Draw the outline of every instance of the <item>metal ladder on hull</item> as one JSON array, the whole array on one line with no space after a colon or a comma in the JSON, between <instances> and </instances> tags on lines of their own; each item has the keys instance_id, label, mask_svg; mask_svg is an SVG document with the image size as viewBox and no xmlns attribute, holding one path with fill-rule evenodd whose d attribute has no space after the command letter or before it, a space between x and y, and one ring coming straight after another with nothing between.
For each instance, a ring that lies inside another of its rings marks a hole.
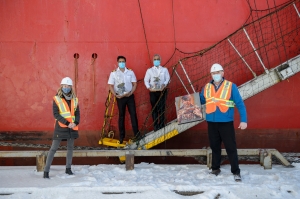
<instances>
[{"instance_id":1,"label":"metal ladder on hull","mask_svg":"<svg viewBox=\"0 0 300 199\"><path fill-rule=\"evenodd\" d=\"M257 76L253 79L239 86L238 88L243 100L245 100L251 97L268 88L269 88L283 80L284 80L294 75L300 71L300 55L299 55L289 60L261 75ZM137 142L135 142L124 147L124 149L149 149L185 131L202 122L202 121L193 122L185 124L178 125L177 118L167 124L165 127L157 131L152 131L146 134L142 139ZM201 106L204 114L205 112L205 106ZM205 113L204 117L205 119Z\"/></svg>"}]
</instances>

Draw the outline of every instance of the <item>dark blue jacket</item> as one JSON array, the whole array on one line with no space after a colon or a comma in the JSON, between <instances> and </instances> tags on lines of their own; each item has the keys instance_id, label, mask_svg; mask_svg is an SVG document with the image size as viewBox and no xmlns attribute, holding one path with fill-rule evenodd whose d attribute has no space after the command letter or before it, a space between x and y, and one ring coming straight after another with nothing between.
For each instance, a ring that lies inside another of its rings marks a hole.
<instances>
[{"instance_id":1,"label":"dark blue jacket","mask_svg":"<svg viewBox=\"0 0 300 199\"><path fill-rule=\"evenodd\" d=\"M231 96L229 100L232 100L237 108L239 112L240 116L240 121L242 122L246 122L247 124L247 115L245 106L237 87L234 83L232 83L232 87ZM231 108L229 107L228 111L224 113L222 113L218 107L217 107L216 111L212 113L208 114L206 114L206 120L210 122L229 122L234 120L234 108ZM200 94L200 98L201 104L205 104L206 102L206 100L204 96L204 92L205 86L202 90L202 91ZM212 80L210 83L215 87ZM222 84L225 82L223 81L221 84ZM220 84L219 89L221 86Z\"/></svg>"}]
</instances>

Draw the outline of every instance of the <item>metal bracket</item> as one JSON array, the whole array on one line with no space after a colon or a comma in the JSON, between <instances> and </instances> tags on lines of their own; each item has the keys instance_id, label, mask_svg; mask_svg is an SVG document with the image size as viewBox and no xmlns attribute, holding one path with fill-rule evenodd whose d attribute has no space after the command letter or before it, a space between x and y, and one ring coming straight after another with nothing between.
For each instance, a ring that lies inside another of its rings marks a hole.
<instances>
[{"instance_id":1,"label":"metal bracket","mask_svg":"<svg viewBox=\"0 0 300 199\"><path fill-rule=\"evenodd\" d=\"M276 68L275 70L281 80L284 80L290 77L295 74L289 64L285 63L287 64L284 64Z\"/></svg>"},{"instance_id":2,"label":"metal bracket","mask_svg":"<svg viewBox=\"0 0 300 199\"><path fill-rule=\"evenodd\" d=\"M260 162L261 166L265 167L263 168L266 169L272 169L272 154L267 152L266 150L260 150L259 154L260 156Z\"/></svg>"}]
</instances>

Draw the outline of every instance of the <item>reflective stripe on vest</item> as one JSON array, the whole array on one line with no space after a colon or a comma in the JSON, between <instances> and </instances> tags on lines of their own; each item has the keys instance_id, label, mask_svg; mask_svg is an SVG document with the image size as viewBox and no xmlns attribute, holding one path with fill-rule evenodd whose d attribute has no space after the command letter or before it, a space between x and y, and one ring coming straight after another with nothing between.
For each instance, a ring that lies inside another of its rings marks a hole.
<instances>
[{"instance_id":1,"label":"reflective stripe on vest","mask_svg":"<svg viewBox=\"0 0 300 199\"><path fill-rule=\"evenodd\" d=\"M77 108L78 102L78 98L72 98L71 101L71 112L68 105L65 99L61 98L57 96L54 96L53 98L57 105L59 109L59 114L63 117L69 122L72 123L75 121L75 112ZM58 124L62 127L66 127L68 126L58 121ZM77 130L78 130L78 126L77 126L72 129Z\"/></svg>"},{"instance_id":2,"label":"reflective stripe on vest","mask_svg":"<svg viewBox=\"0 0 300 199\"><path fill-rule=\"evenodd\" d=\"M230 100L229 100L231 96L232 82L225 80L221 86L216 93L215 88L211 83L206 84L205 88L204 89L204 96L206 99L206 113L212 113L216 111L216 107L217 107L221 110L220 111L224 113L228 111L229 107L234 107L234 102Z\"/></svg>"}]
</instances>

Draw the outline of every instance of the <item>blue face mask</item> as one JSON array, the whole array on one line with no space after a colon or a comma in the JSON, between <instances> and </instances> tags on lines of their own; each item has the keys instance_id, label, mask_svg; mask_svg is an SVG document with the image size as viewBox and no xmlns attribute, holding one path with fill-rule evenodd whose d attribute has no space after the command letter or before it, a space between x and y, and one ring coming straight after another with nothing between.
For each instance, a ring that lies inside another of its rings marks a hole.
<instances>
[{"instance_id":1,"label":"blue face mask","mask_svg":"<svg viewBox=\"0 0 300 199\"><path fill-rule=\"evenodd\" d=\"M154 60L153 62L154 66L160 66L160 60Z\"/></svg>"},{"instance_id":2,"label":"blue face mask","mask_svg":"<svg viewBox=\"0 0 300 199\"><path fill-rule=\"evenodd\" d=\"M125 63L123 62L119 62L118 65L120 68L125 68Z\"/></svg>"},{"instance_id":3,"label":"blue face mask","mask_svg":"<svg viewBox=\"0 0 300 199\"><path fill-rule=\"evenodd\" d=\"M213 80L216 82L220 82L222 78L221 74L213 74L215 75L211 75L213 76Z\"/></svg>"},{"instance_id":4,"label":"blue face mask","mask_svg":"<svg viewBox=\"0 0 300 199\"><path fill-rule=\"evenodd\" d=\"M62 91L66 94L68 94L71 90L71 88L69 87L65 87L67 88L62 88Z\"/></svg>"}]
</instances>

